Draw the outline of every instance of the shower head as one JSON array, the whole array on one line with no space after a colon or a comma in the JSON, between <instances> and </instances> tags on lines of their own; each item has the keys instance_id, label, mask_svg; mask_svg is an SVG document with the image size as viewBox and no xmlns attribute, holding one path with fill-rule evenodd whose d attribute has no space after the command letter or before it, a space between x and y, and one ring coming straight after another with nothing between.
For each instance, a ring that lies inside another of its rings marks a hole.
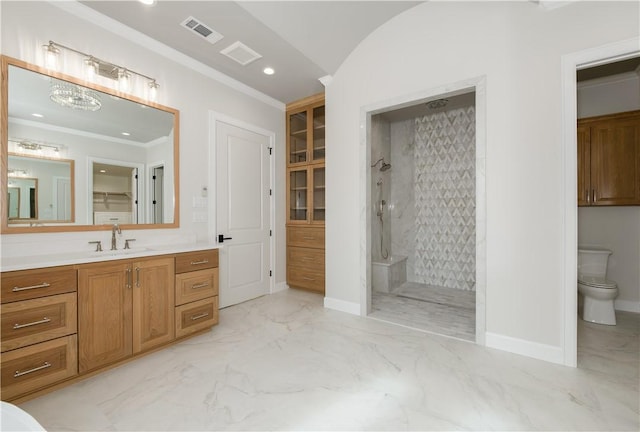
<instances>
[{"instance_id":1,"label":"shower head","mask_svg":"<svg viewBox=\"0 0 640 432\"><path fill-rule=\"evenodd\" d=\"M381 173L382 172L386 171L391 168L391 164L387 163L384 162L384 158L380 158L380 159L376 161L373 165L371 165L372 168L377 166L381 161L382 163L382 164L380 168Z\"/></svg>"}]
</instances>

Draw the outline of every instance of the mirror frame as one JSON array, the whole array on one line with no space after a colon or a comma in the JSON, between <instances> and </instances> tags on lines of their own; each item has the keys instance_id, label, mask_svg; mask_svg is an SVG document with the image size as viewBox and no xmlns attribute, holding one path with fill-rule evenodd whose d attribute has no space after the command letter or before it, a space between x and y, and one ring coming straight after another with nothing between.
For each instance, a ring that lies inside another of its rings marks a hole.
<instances>
[{"instance_id":1,"label":"mirror frame","mask_svg":"<svg viewBox=\"0 0 640 432\"><path fill-rule=\"evenodd\" d=\"M120 228L129 230L150 229L167 229L179 227L179 205L180 201L179 190L179 141L180 131L179 110L142 99L135 96L82 80L62 73L49 71L45 68L3 55L1 59L0 114L0 135L1 155L0 168L1 172L0 181L0 233L7 234L41 233L60 232L95 231L104 231L113 229L110 225L73 225L69 224L26 226L13 226L8 223L7 207L8 175L8 96L9 65L14 66L66 81L104 93L174 114L174 149L173 153L174 181L173 195L174 207L173 222L158 224L123 224ZM74 199L78 199L78 195L73 191ZM54 223L50 221L43 221L42 223ZM40 223L38 220L33 223Z\"/></svg>"}]
</instances>

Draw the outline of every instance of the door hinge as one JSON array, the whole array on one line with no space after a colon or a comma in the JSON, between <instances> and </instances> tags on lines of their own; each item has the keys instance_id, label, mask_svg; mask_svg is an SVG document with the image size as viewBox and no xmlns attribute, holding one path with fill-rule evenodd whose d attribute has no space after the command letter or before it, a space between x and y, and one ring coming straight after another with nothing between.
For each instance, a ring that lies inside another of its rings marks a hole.
<instances>
[{"instance_id":1,"label":"door hinge","mask_svg":"<svg viewBox=\"0 0 640 432\"><path fill-rule=\"evenodd\" d=\"M269 194L271 197L272 193L272 189L269 189Z\"/></svg>"},{"instance_id":2,"label":"door hinge","mask_svg":"<svg viewBox=\"0 0 640 432\"><path fill-rule=\"evenodd\" d=\"M269 149L269 155L272 155L272 152L273 148L271 147L267 148Z\"/></svg>"},{"instance_id":3,"label":"door hinge","mask_svg":"<svg viewBox=\"0 0 640 432\"><path fill-rule=\"evenodd\" d=\"M272 235L272 231L270 228L269 233L270 238Z\"/></svg>"},{"instance_id":4,"label":"door hinge","mask_svg":"<svg viewBox=\"0 0 640 432\"><path fill-rule=\"evenodd\" d=\"M270 269L269 274L269 276L272 277L272 272Z\"/></svg>"}]
</instances>

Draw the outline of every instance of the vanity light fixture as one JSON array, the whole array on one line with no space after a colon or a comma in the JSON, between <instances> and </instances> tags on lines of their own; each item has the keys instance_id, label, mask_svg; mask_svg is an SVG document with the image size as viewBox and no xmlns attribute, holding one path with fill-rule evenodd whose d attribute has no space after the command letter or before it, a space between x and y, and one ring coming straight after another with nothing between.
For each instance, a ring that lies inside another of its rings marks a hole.
<instances>
[{"instance_id":1,"label":"vanity light fixture","mask_svg":"<svg viewBox=\"0 0 640 432\"><path fill-rule=\"evenodd\" d=\"M57 153L58 151L59 153L59 148L56 146L39 143L28 141L24 140L26 141L20 141L17 146L24 150L37 151L45 149L50 149Z\"/></svg>"},{"instance_id":2,"label":"vanity light fixture","mask_svg":"<svg viewBox=\"0 0 640 432\"><path fill-rule=\"evenodd\" d=\"M61 52L64 51L75 55L80 58L81 66L84 71L84 78L88 81L93 81L100 77L115 81L114 86L118 91L131 94L136 92L135 86L138 81L132 78L142 79L144 83L144 88L138 89L140 94L147 97L151 101L155 102L157 97L157 90L159 86L156 79L143 74L98 58L91 55L57 43L50 40L48 44L43 46L44 52L44 62L46 68L59 71L60 66L59 61Z\"/></svg>"}]
</instances>

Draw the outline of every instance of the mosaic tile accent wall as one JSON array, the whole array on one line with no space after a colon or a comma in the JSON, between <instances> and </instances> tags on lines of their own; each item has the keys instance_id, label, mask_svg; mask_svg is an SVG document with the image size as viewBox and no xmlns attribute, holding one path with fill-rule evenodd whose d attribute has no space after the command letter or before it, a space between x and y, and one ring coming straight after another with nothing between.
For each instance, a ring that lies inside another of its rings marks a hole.
<instances>
[{"instance_id":1,"label":"mosaic tile accent wall","mask_svg":"<svg viewBox=\"0 0 640 432\"><path fill-rule=\"evenodd\" d=\"M414 172L415 227L415 250L414 277L417 282L451 288L475 291L475 106L447 110L415 119Z\"/></svg>"}]
</instances>

